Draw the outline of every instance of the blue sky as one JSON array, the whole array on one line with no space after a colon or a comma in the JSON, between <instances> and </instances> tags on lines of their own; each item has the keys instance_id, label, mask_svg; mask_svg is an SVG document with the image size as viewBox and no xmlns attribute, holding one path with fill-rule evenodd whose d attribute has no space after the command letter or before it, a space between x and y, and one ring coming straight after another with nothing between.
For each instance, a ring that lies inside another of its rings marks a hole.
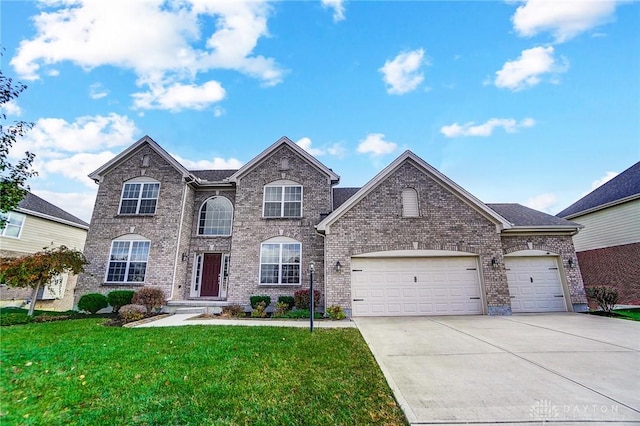
<instances>
[{"instance_id":1,"label":"blue sky","mask_svg":"<svg viewBox=\"0 0 640 426\"><path fill-rule=\"evenodd\" d=\"M640 159L640 3L633 1L558 0L494 1L339 1L221 2L212 0L146 1L103 0L11 1L2 1L1 18L2 72L30 86L14 103L4 106L10 118L36 122L35 128L12 150L12 156L29 149L36 154L35 167L41 174L29 182L33 192L88 221L98 187L86 176L146 133L190 169L238 168L282 136L288 136L341 176L340 186L361 186L408 148L485 202L516 202L554 214Z\"/></svg>"}]
</instances>

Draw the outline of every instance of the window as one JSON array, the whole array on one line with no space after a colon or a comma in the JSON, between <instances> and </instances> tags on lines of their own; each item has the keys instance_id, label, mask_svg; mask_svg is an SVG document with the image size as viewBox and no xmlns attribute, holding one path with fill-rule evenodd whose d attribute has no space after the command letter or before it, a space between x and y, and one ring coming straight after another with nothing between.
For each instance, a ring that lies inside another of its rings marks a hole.
<instances>
[{"instance_id":1,"label":"window","mask_svg":"<svg viewBox=\"0 0 640 426\"><path fill-rule=\"evenodd\" d=\"M0 213L0 214L6 221L4 228L1 229L0 235L6 237L19 238L26 216L23 214L12 211L5 213Z\"/></svg>"},{"instance_id":2,"label":"window","mask_svg":"<svg viewBox=\"0 0 640 426\"><path fill-rule=\"evenodd\" d=\"M107 273L106 282L139 283L144 282L150 246L150 241L120 240L114 240L112 243Z\"/></svg>"},{"instance_id":3,"label":"window","mask_svg":"<svg viewBox=\"0 0 640 426\"><path fill-rule=\"evenodd\" d=\"M130 183L125 183L123 188L120 207L119 214L128 215L138 214L142 215L147 214L155 214L159 191L160 183L156 182L132 182Z\"/></svg>"},{"instance_id":4,"label":"window","mask_svg":"<svg viewBox=\"0 0 640 426\"><path fill-rule=\"evenodd\" d=\"M202 206L200 212L199 220L198 235L231 236L231 231L233 212L233 207L231 202L225 197L215 197L206 201Z\"/></svg>"},{"instance_id":5,"label":"window","mask_svg":"<svg viewBox=\"0 0 640 426\"><path fill-rule=\"evenodd\" d=\"M263 216L271 218L280 217L302 217L302 186L295 184L285 184L279 185L275 184L271 184L264 187L264 199Z\"/></svg>"},{"instance_id":6,"label":"window","mask_svg":"<svg viewBox=\"0 0 640 426\"><path fill-rule=\"evenodd\" d=\"M301 284L300 278L301 244L296 242L266 242L261 245L260 268L260 284L283 285L297 285Z\"/></svg>"},{"instance_id":7,"label":"window","mask_svg":"<svg viewBox=\"0 0 640 426\"><path fill-rule=\"evenodd\" d=\"M402 206L403 210L402 213L403 217L419 217L418 200L417 193L415 189L411 188L405 188L402 192Z\"/></svg>"}]
</instances>

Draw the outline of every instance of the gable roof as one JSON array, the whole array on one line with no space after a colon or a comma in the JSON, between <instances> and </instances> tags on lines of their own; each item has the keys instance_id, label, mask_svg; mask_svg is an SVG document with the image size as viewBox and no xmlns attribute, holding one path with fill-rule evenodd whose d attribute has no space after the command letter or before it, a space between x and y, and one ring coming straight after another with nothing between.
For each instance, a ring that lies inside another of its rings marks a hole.
<instances>
[{"instance_id":1,"label":"gable roof","mask_svg":"<svg viewBox=\"0 0 640 426\"><path fill-rule=\"evenodd\" d=\"M339 176L307 152L285 136L283 136L257 156L243 166L231 176L229 178L230 181L236 182L242 176L247 173L259 164L272 153L283 145L288 147L298 154L315 167L330 178L332 182L339 182Z\"/></svg>"},{"instance_id":2,"label":"gable roof","mask_svg":"<svg viewBox=\"0 0 640 426\"><path fill-rule=\"evenodd\" d=\"M35 195L30 192L28 192L21 202L20 202L16 211L26 214L35 216L83 229L89 229L89 224L64 210Z\"/></svg>"},{"instance_id":3,"label":"gable roof","mask_svg":"<svg viewBox=\"0 0 640 426\"><path fill-rule=\"evenodd\" d=\"M578 216L626 202L640 197L640 162L637 162L629 168L583 197L568 207L557 214L557 216L569 219Z\"/></svg>"},{"instance_id":4,"label":"gable roof","mask_svg":"<svg viewBox=\"0 0 640 426\"><path fill-rule=\"evenodd\" d=\"M201 181L216 182L221 182L227 180L231 176L239 170L236 169L213 169L209 170L193 170L189 172Z\"/></svg>"},{"instance_id":5,"label":"gable roof","mask_svg":"<svg viewBox=\"0 0 640 426\"><path fill-rule=\"evenodd\" d=\"M559 230L562 229L574 230L582 227L582 225L549 214L515 203L491 203L486 205L508 220L514 225L512 229L523 228L540 228L547 229L551 228Z\"/></svg>"},{"instance_id":6,"label":"gable roof","mask_svg":"<svg viewBox=\"0 0 640 426\"><path fill-rule=\"evenodd\" d=\"M419 169L477 211L499 226L503 229L511 228L512 224L499 214L488 207L478 199L409 150L407 150L380 172L364 186L356 191L356 192L319 223L316 227L318 231L326 231L329 226L355 205L403 164L408 161L412 161Z\"/></svg>"},{"instance_id":7,"label":"gable roof","mask_svg":"<svg viewBox=\"0 0 640 426\"><path fill-rule=\"evenodd\" d=\"M102 179L103 175L124 161L144 144L148 144L153 150L185 177L191 176L191 173L181 164L151 138L147 135L146 135L133 144L99 168L93 172L89 174L90 178L99 183Z\"/></svg>"},{"instance_id":8,"label":"gable roof","mask_svg":"<svg viewBox=\"0 0 640 426\"><path fill-rule=\"evenodd\" d=\"M333 188L333 210L337 209L341 205L345 202L356 193L361 188L357 187L347 187L345 188Z\"/></svg>"}]
</instances>

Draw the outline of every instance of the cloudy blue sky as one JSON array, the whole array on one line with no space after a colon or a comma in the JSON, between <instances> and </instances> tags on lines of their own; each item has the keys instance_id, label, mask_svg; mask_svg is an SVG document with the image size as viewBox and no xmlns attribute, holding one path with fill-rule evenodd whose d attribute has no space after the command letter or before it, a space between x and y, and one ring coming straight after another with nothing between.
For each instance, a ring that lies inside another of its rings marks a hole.
<instances>
[{"instance_id":1,"label":"cloudy blue sky","mask_svg":"<svg viewBox=\"0 0 640 426\"><path fill-rule=\"evenodd\" d=\"M30 86L16 102L3 106L10 118L36 122L34 129L15 147L14 156L27 149L35 153L39 176L29 181L33 192L88 221L98 187L86 176L146 133L190 169L237 168L285 134L342 176L340 186L361 186L408 148L485 202L517 202L554 214L640 159L640 4L636 1L553 0L495 1L280 1L222 2L214 0L64 0L26 1L4 0L1 5L2 72Z\"/></svg>"}]
</instances>

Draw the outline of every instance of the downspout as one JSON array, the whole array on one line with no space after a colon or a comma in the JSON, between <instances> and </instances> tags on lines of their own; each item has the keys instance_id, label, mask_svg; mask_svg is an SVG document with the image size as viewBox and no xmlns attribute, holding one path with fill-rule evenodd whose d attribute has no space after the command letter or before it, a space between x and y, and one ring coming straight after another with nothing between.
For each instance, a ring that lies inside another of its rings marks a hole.
<instances>
[{"instance_id":1,"label":"downspout","mask_svg":"<svg viewBox=\"0 0 640 426\"><path fill-rule=\"evenodd\" d=\"M324 304L324 308L323 316L326 316L327 302L326 292L328 275L327 274L327 269L326 246L326 242L325 235L319 232L315 229L316 234L321 236L322 238L323 236L323 260L324 268L323 275L324 279L323 286L323 294L325 298ZM313 295L310 296L313 297Z\"/></svg>"},{"instance_id":2,"label":"downspout","mask_svg":"<svg viewBox=\"0 0 640 426\"><path fill-rule=\"evenodd\" d=\"M180 254L180 247L182 230L185 211L186 199L188 185L188 181L186 181L183 190L183 196L178 234L178 238L176 247L176 251L174 261L173 276L170 296L168 300L173 300L175 288L177 268Z\"/></svg>"}]
</instances>

